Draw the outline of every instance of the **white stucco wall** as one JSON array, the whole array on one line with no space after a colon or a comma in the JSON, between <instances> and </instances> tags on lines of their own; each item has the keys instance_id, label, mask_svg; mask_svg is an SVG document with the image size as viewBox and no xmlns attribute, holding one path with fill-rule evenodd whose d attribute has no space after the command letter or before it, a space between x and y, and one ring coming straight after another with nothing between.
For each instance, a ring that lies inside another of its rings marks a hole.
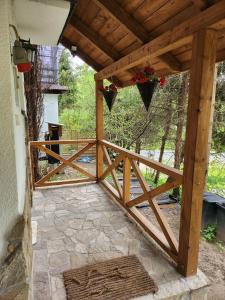
<instances>
[{"instance_id":1,"label":"white stucco wall","mask_svg":"<svg viewBox=\"0 0 225 300\"><path fill-rule=\"evenodd\" d=\"M0 0L0 87L0 261L4 256L6 249L6 241L8 235L16 221L18 216L23 213L25 193L26 163L24 115L20 111L25 109L25 99L23 91L23 75L17 73L16 69L11 60L11 47L15 38L14 32L9 27L10 22L15 24L10 0Z\"/></svg>"},{"instance_id":2,"label":"white stucco wall","mask_svg":"<svg viewBox=\"0 0 225 300\"><path fill-rule=\"evenodd\" d=\"M42 139L44 135L44 133L48 131L48 124L46 123L58 123L58 96L60 95L54 94L44 94L44 108L43 121L41 130L41 134L40 139Z\"/></svg>"}]
</instances>

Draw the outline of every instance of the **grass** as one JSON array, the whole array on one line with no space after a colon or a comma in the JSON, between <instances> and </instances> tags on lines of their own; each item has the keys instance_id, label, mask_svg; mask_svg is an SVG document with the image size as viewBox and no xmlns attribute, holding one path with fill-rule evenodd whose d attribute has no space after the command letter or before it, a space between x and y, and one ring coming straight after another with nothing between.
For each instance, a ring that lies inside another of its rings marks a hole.
<instances>
[{"instance_id":1,"label":"grass","mask_svg":"<svg viewBox=\"0 0 225 300\"><path fill-rule=\"evenodd\" d=\"M223 163L219 163L219 162L214 160L214 161L211 162L209 166L207 184L207 190L212 192L220 194L221 196L225 196L225 164Z\"/></svg>"}]
</instances>

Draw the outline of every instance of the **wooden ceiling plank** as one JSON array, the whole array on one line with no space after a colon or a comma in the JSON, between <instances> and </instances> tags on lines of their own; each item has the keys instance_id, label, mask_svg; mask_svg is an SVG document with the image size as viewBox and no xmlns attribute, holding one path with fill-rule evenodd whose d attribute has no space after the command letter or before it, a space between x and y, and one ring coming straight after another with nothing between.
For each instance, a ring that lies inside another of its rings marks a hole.
<instances>
[{"instance_id":1,"label":"wooden ceiling plank","mask_svg":"<svg viewBox=\"0 0 225 300\"><path fill-rule=\"evenodd\" d=\"M125 27L127 31L133 35L141 42L146 42L149 40L148 33L143 26L139 24L135 19L131 17L131 15L124 10L116 1L98 0L93 0L96 4L104 10L105 10L109 13L111 17L115 19Z\"/></svg>"},{"instance_id":2,"label":"wooden ceiling plank","mask_svg":"<svg viewBox=\"0 0 225 300\"><path fill-rule=\"evenodd\" d=\"M78 31L83 37L87 39L100 50L106 54L108 56L114 60L116 60L119 58L119 54L113 49L111 45L108 45L105 41L98 33L94 31L88 26L76 17L76 18L71 19L70 24L74 27L75 31Z\"/></svg>"},{"instance_id":3,"label":"wooden ceiling plank","mask_svg":"<svg viewBox=\"0 0 225 300\"><path fill-rule=\"evenodd\" d=\"M215 2L212 0L191 0L194 5L200 10L202 10L213 4Z\"/></svg>"},{"instance_id":4,"label":"wooden ceiling plank","mask_svg":"<svg viewBox=\"0 0 225 300\"><path fill-rule=\"evenodd\" d=\"M166 53L174 49L182 46L186 44L191 42L193 34L198 31L204 28L209 27L216 28L215 24L225 19L225 0L217 3L205 10L201 12L197 15L185 21L173 29L169 30L131 53L129 55L125 56L116 62L102 70L96 75L96 79L101 79L106 76L108 77L116 74L129 68L136 66L146 59L150 52L152 57L156 57Z\"/></svg>"},{"instance_id":5,"label":"wooden ceiling plank","mask_svg":"<svg viewBox=\"0 0 225 300\"><path fill-rule=\"evenodd\" d=\"M73 56L76 55L80 57L85 63L91 66L94 70L99 71L102 69L102 66L99 64L93 59L88 55L85 53L79 48L78 47L76 51L71 50L71 45L72 47L71 40L70 42L67 38L63 37L61 41L62 44L67 48L68 48Z\"/></svg>"},{"instance_id":6,"label":"wooden ceiling plank","mask_svg":"<svg viewBox=\"0 0 225 300\"><path fill-rule=\"evenodd\" d=\"M147 30L128 13L115 1L101 0L93 0L101 9L105 10L109 13L112 18L116 19L119 23L125 27L128 32L129 33L133 35L137 40L143 44L147 42L152 38L149 34ZM159 58L171 69L177 71L181 70L181 66L178 60L170 54L168 52L167 54Z\"/></svg>"}]
</instances>

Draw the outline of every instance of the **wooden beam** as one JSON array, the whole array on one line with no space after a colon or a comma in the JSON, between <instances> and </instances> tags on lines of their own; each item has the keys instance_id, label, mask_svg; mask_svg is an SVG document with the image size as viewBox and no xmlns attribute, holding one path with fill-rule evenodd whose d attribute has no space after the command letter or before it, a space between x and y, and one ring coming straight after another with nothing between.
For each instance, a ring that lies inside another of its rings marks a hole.
<instances>
[{"instance_id":1,"label":"wooden beam","mask_svg":"<svg viewBox=\"0 0 225 300\"><path fill-rule=\"evenodd\" d=\"M103 86L103 82L102 80L98 80L95 82L96 86L96 138L97 142L96 147L96 175L98 182L103 173L103 153L101 145L99 141L103 139L104 137L104 109L103 96L101 92L98 90Z\"/></svg>"},{"instance_id":2,"label":"wooden beam","mask_svg":"<svg viewBox=\"0 0 225 300\"><path fill-rule=\"evenodd\" d=\"M140 211L134 207L130 208L127 208L125 204L120 200L118 193L106 180L101 181L101 183L116 200L118 204L122 206L127 212L134 220L137 224L139 224L144 231L152 238L156 241L161 248L176 262L177 262L178 258L176 254L171 250L169 245L165 237L160 230L143 215L142 215Z\"/></svg>"},{"instance_id":3,"label":"wooden beam","mask_svg":"<svg viewBox=\"0 0 225 300\"><path fill-rule=\"evenodd\" d=\"M119 154L116 158L105 171L101 177L101 180L105 179L112 170L117 168L119 164L123 159L124 158L123 154Z\"/></svg>"},{"instance_id":4,"label":"wooden beam","mask_svg":"<svg viewBox=\"0 0 225 300\"><path fill-rule=\"evenodd\" d=\"M43 152L46 153L51 156L58 160L63 162L65 165L75 169L76 170L82 174L86 176L95 180L96 178L96 177L87 171L78 166L76 163L72 162L71 162L67 159L66 159L53 151L49 149L48 148L41 145L37 145L37 148Z\"/></svg>"},{"instance_id":5,"label":"wooden beam","mask_svg":"<svg viewBox=\"0 0 225 300\"><path fill-rule=\"evenodd\" d=\"M217 35L215 31L210 29L206 29L195 33L193 41L192 60L190 74L190 79L189 98L187 120L185 148L184 155L184 175L182 197L182 202L179 241L179 269L183 275L188 276L196 274L197 270L202 210L203 194L205 183L205 179L207 171L208 143L211 111L212 109L212 99L214 76L216 57L216 49Z\"/></svg>"},{"instance_id":6,"label":"wooden beam","mask_svg":"<svg viewBox=\"0 0 225 300\"><path fill-rule=\"evenodd\" d=\"M144 44L148 42L153 38L145 28L128 13L115 1L101 0L94 0L95 3L101 8L105 11L113 18L118 21L121 25L141 43ZM170 69L178 71L181 70L181 65L179 61L172 55L168 53L166 53L159 57L159 59L167 65Z\"/></svg>"},{"instance_id":7,"label":"wooden beam","mask_svg":"<svg viewBox=\"0 0 225 300\"><path fill-rule=\"evenodd\" d=\"M152 58L157 57L179 47L191 42L193 34L198 31L207 27L211 27L218 28L217 23L222 20L225 20L225 1L221 1L216 4L203 11L197 15L184 22L172 29L166 32L129 54L109 66L105 68L95 75L95 79L104 79L128 69L136 66L144 61L150 54Z\"/></svg>"},{"instance_id":8,"label":"wooden beam","mask_svg":"<svg viewBox=\"0 0 225 300\"><path fill-rule=\"evenodd\" d=\"M131 165L130 161L128 157L125 157L123 161L123 200L124 204L128 202L130 199L130 195L131 181L130 183L131 177Z\"/></svg>"},{"instance_id":9,"label":"wooden beam","mask_svg":"<svg viewBox=\"0 0 225 300\"><path fill-rule=\"evenodd\" d=\"M107 147L115 150L116 152L121 153L128 157L128 158L133 159L142 163L149 167L157 170L173 178L175 178L179 180L182 180L183 177L182 172L174 168L167 166L163 164L147 158L128 150L118 146L105 140L100 140L99 142Z\"/></svg>"},{"instance_id":10,"label":"wooden beam","mask_svg":"<svg viewBox=\"0 0 225 300\"><path fill-rule=\"evenodd\" d=\"M36 182L36 186L38 185L40 186L48 180L54 175L59 172L67 166L65 165L67 164L63 163L61 164L44 176L39 180ZM94 145L97 143L95 142L96 143L92 143L88 144L85 146L80 150L76 153L71 156L68 160L68 162L72 162L82 155L85 152L89 149Z\"/></svg>"},{"instance_id":11,"label":"wooden beam","mask_svg":"<svg viewBox=\"0 0 225 300\"><path fill-rule=\"evenodd\" d=\"M99 64L92 58L84 52L78 47L76 51L72 51L71 48L72 44L70 43L72 42L67 39L68 38L62 37L61 42L63 46L70 50L70 51L73 56L77 55L79 57L87 64L92 67L95 71L99 71L103 69L103 66ZM111 76L113 77L107 78L107 79L112 82L116 84L119 87L123 87L123 85L121 81L115 76Z\"/></svg>"},{"instance_id":12,"label":"wooden beam","mask_svg":"<svg viewBox=\"0 0 225 300\"><path fill-rule=\"evenodd\" d=\"M42 184L35 183L35 187L42 187L53 186L60 185L60 186L68 184L72 184L87 183L96 181L95 179L87 178L80 178L78 179L70 180L54 181L46 182Z\"/></svg>"},{"instance_id":13,"label":"wooden beam","mask_svg":"<svg viewBox=\"0 0 225 300\"><path fill-rule=\"evenodd\" d=\"M111 174L116 188L118 192L121 199L122 199L123 195L121 186L118 180L115 169L111 169ZM105 156L106 161L108 165L108 167L112 166L112 162L109 155L106 147L102 145L101 144L103 152L103 153Z\"/></svg>"},{"instance_id":14,"label":"wooden beam","mask_svg":"<svg viewBox=\"0 0 225 300\"><path fill-rule=\"evenodd\" d=\"M133 35L139 42L144 43L148 42L149 40L149 34L147 30L137 21L128 13L122 8L120 4L119 5L116 1L100 0L94 0L97 6L98 6L105 11L114 19L120 23L127 31L129 33Z\"/></svg>"},{"instance_id":15,"label":"wooden beam","mask_svg":"<svg viewBox=\"0 0 225 300\"><path fill-rule=\"evenodd\" d=\"M96 32L91 29L90 26L87 25L83 22L76 16L74 18L70 20L70 25L80 34L89 41L102 52L107 55L107 56L113 60L117 60L120 57L117 51L113 49L112 45L107 44L107 43L104 38L103 38Z\"/></svg>"},{"instance_id":16,"label":"wooden beam","mask_svg":"<svg viewBox=\"0 0 225 300\"><path fill-rule=\"evenodd\" d=\"M192 3L201 10L202 10L214 4L215 1L213 0L192 0Z\"/></svg>"},{"instance_id":17,"label":"wooden beam","mask_svg":"<svg viewBox=\"0 0 225 300\"><path fill-rule=\"evenodd\" d=\"M62 37L61 42L64 47L68 48L73 56L77 55L78 56L87 64L92 67L95 71L100 71L103 67L99 64L93 59L88 55L85 53L79 48L78 47L76 51L72 51L71 48L72 44L70 43L72 42L67 39L68 38Z\"/></svg>"},{"instance_id":18,"label":"wooden beam","mask_svg":"<svg viewBox=\"0 0 225 300\"><path fill-rule=\"evenodd\" d=\"M44 141L46 140L42 141L31 141L30 144L31 146L46 145L63 144L83 144L94 143L97 141L94 139L78 139L74 140L50 140Z\"/></svg>"}]
</instances>

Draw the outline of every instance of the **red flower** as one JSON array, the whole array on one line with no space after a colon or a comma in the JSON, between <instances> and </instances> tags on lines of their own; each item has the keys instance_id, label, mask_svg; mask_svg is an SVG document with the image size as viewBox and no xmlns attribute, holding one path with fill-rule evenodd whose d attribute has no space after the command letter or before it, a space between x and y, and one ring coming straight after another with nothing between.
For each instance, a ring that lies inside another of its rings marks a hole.
<instances>
[{"instance_id":1,"label":"red flower","mask_svg":"<svg viewBox=\"0 0 225 300\"><path fill-rule=\"evenodd\" d=\"M166 81L164 76L161 76L159 81L160 85L160 87L163 87L164 86Z\"/></svg>"},{"instance_id":2,"label":"red flower","mask_svg":"<svg viewBox=\"0 0 225 300\"><path fill-rule=\"evenodd\" d=\"M148 79L144 77L140 79L139 82L139 83L143 83L142 84L148 81Z\"/></svg>"},{"instance_id":3,"label":"red flower","mask_svg":"<svg viewBox=\"0 0 225 300\"><path fill-rule=\"evenodd\" d=\"M155 72L154 68L152 68L148 66L144 68L144 72L148 74L153 75Z\"/></svg>"}]
</instances>

